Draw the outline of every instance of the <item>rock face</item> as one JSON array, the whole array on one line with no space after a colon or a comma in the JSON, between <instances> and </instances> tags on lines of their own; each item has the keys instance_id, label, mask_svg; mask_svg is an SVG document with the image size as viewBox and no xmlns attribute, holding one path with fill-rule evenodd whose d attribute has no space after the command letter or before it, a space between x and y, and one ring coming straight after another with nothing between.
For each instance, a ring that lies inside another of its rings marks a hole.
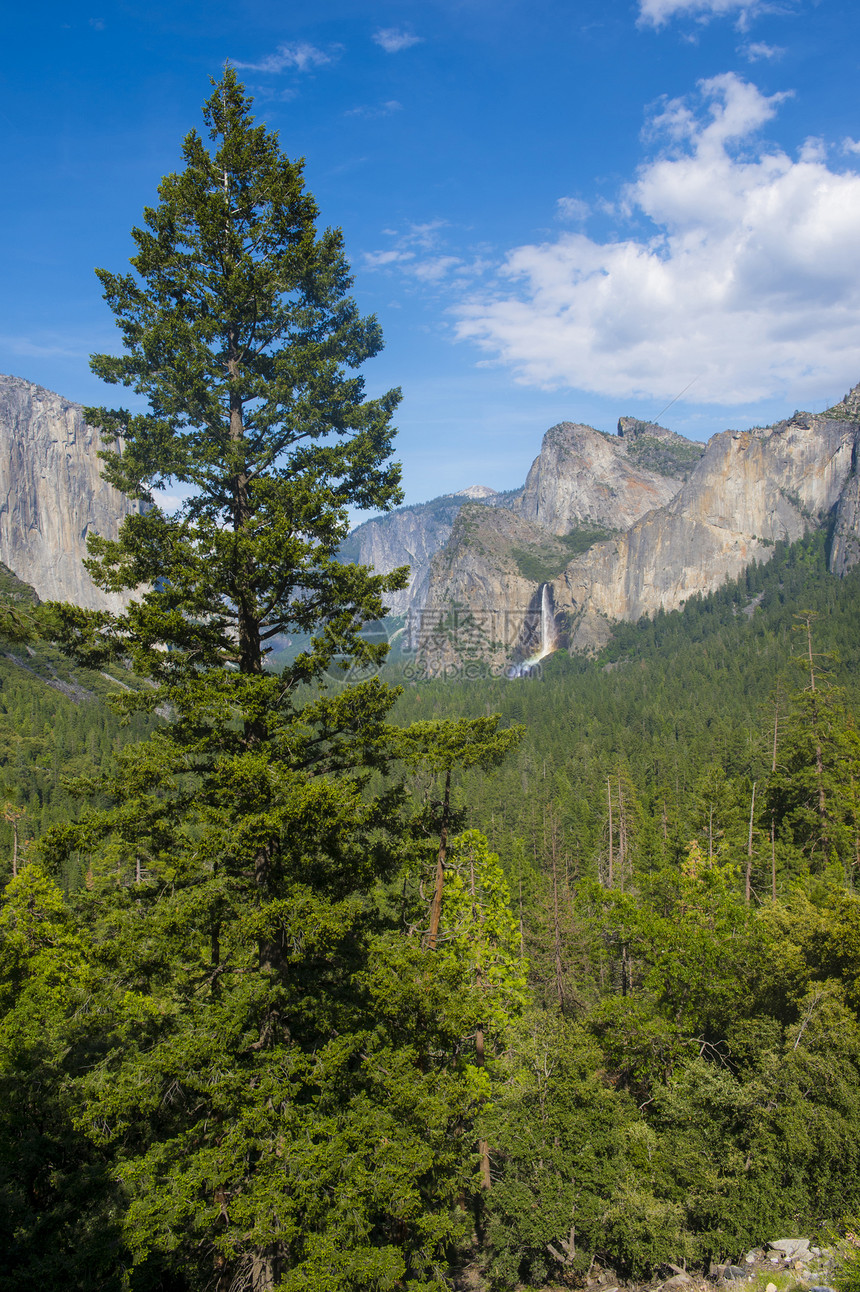
<instances>
[{"instance_id":1,"label":"rock face","mask_svg":"<svg viewBox=\"0 0 860 1292\"><path fill-rule=\"evenodd\" d=\"M860 560L860 478L857 461L857 444L855 444L852 474L841 496L837 510L832 542L830 563L832 572L840 576L844 574Z\"/></svg>"},{"instance_id":2,"label":"rock face","mask_svg":"<svg viewBox=\"0 0 860 1292\"><path fill-rule=\"evenodd\" d=\"M424 604L428 590L432 557L447 543L455 520L461 508L472 500L490 501L497 496L494 491L484 486L473 486L455 494L443 496L426 503L400 508L386 515L366 521L352 530L339 551L342 561L370 565L379 573L388 573L403 565L411 566L406 589L387 595L386 599L391 615L401 616Z\"/></svg>"},{"instance_id":3,"label":"rock face","mask_svg":"<svg viewBox=\"0 0 860 1292\"><path fill-rule=\"evenodd\" d=\"M815 417L801 414L772 428L739 433L728 431L713 437L700 464L668 506L643 518L617 539L595 545L586 555L574 559L552 586L556 608L569 616L569 644L575 649L588 649L599 643L607 619L632 620L660 609L677 609L694 593L712 591L727 579L739 575L753 559L767 560L777 539L792 541L829 522L846 492L851 494L855 451L860 425L836 415Z\"/></svg>"},{"instance_id":4,"label":"rock face","mask_svg":"<svg viewBox=\"0 0 860 1292\"><path fill-rule=\"evenodd\" d=\"M47 390L16 377L0 376L0 435L3 450L0 456L0 560L34 589L42 600L68 600L88 609L120 609L122 598L99 591L81 563L86 554L86 538L90 532L115 538L122 517L141 508L101 479L98 451L103 445L98 432L85 424L80 407Z\"/></svg>"},{"instance_id":5,"label":"rock face","mask_svg":"<svg viewBox=\"0 0 860 1292\"><path fill-rule=\"evenodd\" d=\"M473 661L477 652L492 670L501 671L505 659L524 658L542 583L549 584L558 635L574 650L592 650L606 643L614 620L633 620L661 609L676 609L695 593L710 591L742 572L752 559L768 560L776 540L794 540L813 529L834 525L830 568L840 575L860 559L860 386L840 404L818 416L799 413L775 426L713 436L697 465L692 453L666 439L671 433L622 418L619 439L644 443L652 463L677 467L678 475L668 478L672 496L654 510L643 507L648 492L625 471L619 498L643 503L639 516L621 531L569 554L563 568L554 569L546 529L554 527L557 543L569 544L577 532L562 534L562 526L613 514L601 509L610 467L603 465L594 494L580 478L569 487L570 463L580 463L597 433L567 423L547 433L548 459L535 464L523 494L521 522L531 513L531 530L511 530L503 512L474 508L461 512L445 551L434 559L419 645L420 670L433 674ZM502 641L491 626L482 638L475 627L496 615L507 624L507 639ZM607 459L601 444L591 460L630 465L615 449ZM511 619L520 616L521 633L511 632Z\"/></svg>"},{"instance_id":6,"label":"rock face","mask_svg":"<svg viewBox=\"0 0 860 1292\"><path fill-rule=\"evenodd\" d=\"M491 508L515 512L547 535L563 536L581 526L609 530L626 529L647 512L671 500L705 449L665 428L622 417L616 437L581 424L563 422L548 430L523 488L502 495L484 486L473 486L421 505L402 508L385 516L365 522L352 531L341 550L342 559L369 564L382 574L407 563L411 566L408 588L389 597L390 613L401 616L421 609L428 599L432 557L449 542L457 513L466 502L479 502ZM531 533L526 543L536 541Z\"/></svg>"},{"instance_id":7,"label":"rock face","mask_svg":"<svg viewBox=\"0 0 860 1292\"><path fill-rule=\"evenodd\" d=\"M527 573L530 561L543 561L563 567L568 554L563 543L511 510L474 505L463 507L455 521L449 541L432 559L427 600L423 608L410 613L408 645L420 655L420 672L438 675L465 667L467 675L476 669L476 676L486 671L485 665L498 674L504 673L512 658L528 656L535 645L540 619L539 584Z\"/></svg>"},{"instance_id":8,"label":"rock face","mask_svg":"<svg viewBox=\"0 0 860 1292\"><path fill-rule=\"evenodd\" d=\"M530 470L517 508L525 518L557 535L563 535L582 522L596 523L614 529L626 529L651 509L665 505L679 490L681 479L653 470L637 461L635 447L643 442L642 428L645 424L623 419L631 424L632 434L611 436L584 425L565 422L552 427L544 436L541 451ZM660 428L650 428L685 444L691 443Z\"/></svg>"}]
</instances>

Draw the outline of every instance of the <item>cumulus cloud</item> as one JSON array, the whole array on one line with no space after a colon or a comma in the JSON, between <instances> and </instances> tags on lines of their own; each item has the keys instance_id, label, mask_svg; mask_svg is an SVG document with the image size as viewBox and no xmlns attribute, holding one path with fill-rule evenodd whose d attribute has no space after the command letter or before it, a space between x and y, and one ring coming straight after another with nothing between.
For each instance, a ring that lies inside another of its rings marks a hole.
<instances>
[{"instance_id":1,"label":"cumulus cloud","mask_svg":"<svg viewBox=\"0 0 860 1292\"><path fill-rule=\"evenodd\" d=\"M706 21L712 17L737 14L741 25L745 25L760 6L750 0L640 0L640 9L639 22L659 27L676 17L690 16L700 21Z\"/></svg>"},{"instance_id":2,"label":"cumulus cloud","mask_svg":"<svg viewBox=\"0 0 860 1292\"><path fill-rule=\"evenodd\" d=\"M396 53L422 42L422 38L408 32L394 28L377 29L372 38L386 53Z\"/></svg>"},{"instance_id":3,"label":"cumulus cloud","mask_svg":"<svg viewBox=\"0 0 860 1292\"><path fill-rule=\"evenodd\" d=\"M402 264L415 258L415 252L397 248L364 253L363 259L366 267L372 269L378 269L397 264Z\"/></svg>"},{"instance_id":4,"label":"cumulus cloud","mask_svg":"<svg viewBox=\"0 0 860 1292\"><path fill-rule=\"evenodd\" d=\"M515 248L481 291L471 291L456 309L458 337L474 342L492 359L511 365L520 381L546 387L570 387L608 395L670 397L695 377L696 398L702 402L741 403L791 391L835 390L860 378L860 281L852 270L860 257L860 174L830 168L821 140L809 141L796 158L756 142L754 133L774 116L784 95L766 96L732 73L701 82L698 102L668 102L654 121L665 143L621 195L621 205L643 233L603 243L571 230L551 241Z\"/></svg>"},{"instance_id":5,"label":"cumulus cloud","mask_svg":"<svg viewBox=\"0 0 860 1292\"><path fill-rule=\"evenodd\" d=\"M283 44L277 47L276 51L255 63L235 61L235 67L260 72L277 74L290 69L305 72L315 67L322 66L332 62L334 55L305 42L297 42L292 44Z\"/></svg>"}]
</instances>

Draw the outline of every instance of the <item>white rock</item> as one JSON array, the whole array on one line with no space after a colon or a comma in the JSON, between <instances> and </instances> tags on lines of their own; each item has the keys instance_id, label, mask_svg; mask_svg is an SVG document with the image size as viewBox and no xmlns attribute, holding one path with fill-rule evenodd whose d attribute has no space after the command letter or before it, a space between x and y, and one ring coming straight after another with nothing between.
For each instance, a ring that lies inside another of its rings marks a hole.
<instances>
[{"instance_id":1,"label":"white rock","mask_svg":"<svg viewBox=\"0 0 860 1292\"><path fill-rule=\"evenodd\" d=\"M785 1258L790 1260L808 1255L811 1241L807 1238L783 1238L767 1243L770 1249L778 1252Z\"/></svg>"}]
</instances>

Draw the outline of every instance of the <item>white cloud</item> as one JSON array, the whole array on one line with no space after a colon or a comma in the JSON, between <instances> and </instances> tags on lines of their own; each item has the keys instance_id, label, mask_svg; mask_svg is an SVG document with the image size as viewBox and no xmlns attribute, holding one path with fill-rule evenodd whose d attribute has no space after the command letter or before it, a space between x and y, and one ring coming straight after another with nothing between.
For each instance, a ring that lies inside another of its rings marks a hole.
<instances>
[{"instance_id":1,"label":"white cloud","mask_svg":"<svg viewBox=\"0 0 860 1292\"><path fill-rule=\"evenodd\" d=\"M590 208L588 204L582 200L574 197L565 196L558 199L556 203L556 213L558 219L571 222L582 222L589 216Z\"/></svg>"},{"instance_id":2,"label":"white cloud","mask_svg":"<svg viewBox=\"0 0 860 1292\"><path fill-rule=\"evenodd\" d=\"M765 60L773 60L778 59L786 52L783 47L769 45L763 42L750 42L740 48L738 52L746 58L748 62L753 63Z\"/></svg>"},{"instance_id":3,"label":"white cloud","mask_svg":"<svg viewBox=\"0 0 860 1292\"><path fill-rule=\"evenodd\" d=\"M459 257L448 255L430 256L415 264L412 271L419 280L427 282L437 282L448 274L451 270L462 265L462 261Z\"/></svg>"},{"instance_id":4,"label":"white cloud","mask_svg":"<svg viewBox=\"0 0 860 1292\"><path fill-rule=\"evenodd\" d=\"M396 249L386 251L372 252L366 252L363 257L366 267L372 269L383 268L395 264L401 264L406 261L414 259L415 253Z\"/></svg>"},{"instance_id":5,"label":"white cloud","mask_svg":"<svg viewBox=\"0 0 860 1292\"><path fill-rule=\"evenodd\" d=\"M305 72L315 67L325 65L333 61L333 54L322 50L306 42L298 42L291 44L281 44L274 53L255 63L235 61L235 67L266 73L279 73L294 68L300 72Z\"/></svg>"},{"instance_id":6,"label":"white cloud","mask_svg":"<svg viewBox=\"0 0 860 1292\"><path fill-rule=\"evenodd\" d=\"M860 141L847 137L843 141L841 147L844 152L852 154L860 154Z\"/></svg>"},{"instance_id":7,"label":"white cloud","mask_svg":"<svg viewBox=\"0 0 860 1292\"><path fill-rule=\"evenodd\" d=\"M397 100L389 100L377 105L363 105L346 111L344 115L370 119L376 119L387 116L402 110L402 106Z\"/></svg>"},{"instance_id":8,"label":"white cloud","mask_svg":"<svg viewBox=\"0 0 860 1292\"><path fill-rule=\"evenodd\" d=\"M704 22L712 17L737 13L742 26L746 25L752 14L762 6L749 0L640 0L640 23L660 27L673 18L681 16L690 16Z\"/></svg>"},{"instance_id":9,"label":"white cloud","mask_svg":"<svg viewBox=\"0 0 860 1292\"><path fill-rule=\"evenodd\" d=\"M372 38L386 53L396 53L422 42L422 38L408 32L394 28L377 29Z\"/></svg>"},{"instance_id":10,"label":"white cloud","mask_svg":"<svg viewBox=\"0 0 860 1292\"><path fill-rule=\"evenodd\" d=\"M440 239L440 231L447 226L447 221L437 219L419 224L411 224L405 237L410 241L416 243L424 249L430 249L439 245Z\"/></svg>"},{"instance_id":11,"label":"white cloud","mask_svg":"<svg viewBox=\"0 0 860 1292\"><path fill-rule=\"evenodd\" d=\"M406 277L427 285L438 284L444 279L450 281L454 271L467 276L470 281L485 268L485 262L477 261L467 266L462 257L452 254L446 249L441 231L447 227L445 221L436 220L410 225L402 234L388 228L382 232L395 239L394 245L386 250L365 252L363 258L365 268L372 270L397 270ZM467 286L464 280L460 288Z\"/></svg>"},{"instance_id":12,"label":"white cloud","mask_svg":"<svg viewBox=\"0 0 860 1292\"><path fill-rule=\"evenodd\" d=\"M656 120L670 141L623 192L621 206L647 231L617 241L600 242L575 232L513 250L482 292L471 292L456 309L458 337L475 342L491 359L511 365L521 382L546 387L569 387L615 396L670 397L694 378L698 402L741 403L774 395L844 387L860 378L860 281L852 270L860 258L860 174L829 169L821 141L811 140L796 158L754 142L754 133L775 114L784 94L767 97L732 73L701 82L699 104L669 102Z\"/></svg>"}]
</instances>

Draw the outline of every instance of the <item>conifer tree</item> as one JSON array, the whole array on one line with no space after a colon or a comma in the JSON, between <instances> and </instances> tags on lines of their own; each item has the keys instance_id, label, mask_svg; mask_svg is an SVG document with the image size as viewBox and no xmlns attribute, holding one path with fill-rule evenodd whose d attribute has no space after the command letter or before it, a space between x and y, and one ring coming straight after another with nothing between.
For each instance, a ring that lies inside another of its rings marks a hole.
<instances>
[{"instance_id":1,"label":"conifer tree","mask_svg":"<svg viewBox=\"0 0 860 1292\"><path fill-rule=\"evenodd\" d=\"M396 948L375 895L406 853L401 790L376 776L402 755L386 716L396 694L375 678L346 688L326 684L337 658L377 661L383 651L362 639L361 626L383 614L383 595L402 581L336 562L348 504L385 509L399 498L397 469L387 464L397 392L365 400L359 366L381 348L379 327L355 310L339 232L315 230L316 207L302 186L301 167L282 156L275 135L252 123L249 100L229 67L203 109L214 152L192 131L183 144L185 170L162 181L159 206L146 210L129 276L98 272L126 343L121 357L95 356L93 370L149 399L148 414L95 408L87 415L124 449L104 454L107 475L120 489L147 502L165 482L190 490L174 515L156 505L125 520L117 541L92 540L90 570L105 589L136 590L124 614L111 615L57 607L67 648L88 664L124 658L152 685L123 696L122 708L159 711L165 719L148 740L120 751L110 778L90 785L112 803L46 835L41 856L60 865L79 854L90 886L76 897L89 930L97 992L90 1021L103 1059L77 1081L80 1125L113 1161L126 1198L123 1233L135 1265L130 1287L338 1289L442 1288L444 1254L463 1222L456 1205L474 1169L474 1155L451 1146L478 1096L466 1065L449 1062L459 1036L444 1005L461 987L428 950ZM442 1003L429 1011L419 1039L389 994L409 988L385 968L399 956ZM268 642L286 631L312 632L311 645L278 675L263 668Z\"/></svg>"},{"instance_id":2,"label":"conifer tree","mask_svg":"<svg viewBox=\"0 0 860 1292\"><path fill-rule=\"evenodd\" d=\"M259 674L271 639L287 631L327 627L318 648L304 658L296 676L317 676L334 654L380 655L356 634L362 623L382 612L380 593L401 585L399 577L373 578L361 567L340 565L334 558L345 529L347 504L384 509L399 500L399 469L388 462L393 432L390 423L400 392L367 401L359 368L383 345L377 321L361 317L347 292L351 284L339 230L316 234L317 205L303 187L301 166L282 155L276 134L252 123L249 100L229 67L203 110L215 152L192 130L183 143L184 170L161 181L159 206L145 209L145 228L134 230L133 275L97 270L126 345L123 356L95 355L90 366L104 381L129 387L149 401L149 413L91 407L86 416L110 439L121 436L124 451L103 450L107 478L127 494L152 503L152 491L169 481L189 492L185 503L171 516L155 506L126 520L117 541L92 540L90 569L100 586L119 591L149 585L149 590L117 620L87 618L98 634L92 653L130 652L136 670L165 685L197 676L201 668L234 667L243 675Z\"/></svg>"},{"instance_id":3,"label":"conifer tree","mask_svg":"<svg viewBox=\"0 0 860 1292\"><path fill-rule=\"evenodd\" d=\"M808 684L790 694L784 729L774 753L774 767L769 786L769 798L777 836L796 852L795 863L815 873L822 873L832 866L852 885L860 856L860 815L857 788L860 778L860 739L852 715L846 710L843 690L834 685L820 653L813 651L812 628L815 616L808 610L795 617L805 640L805 652L794 660L806 673Z\"/></svg>"}]
</instances>

